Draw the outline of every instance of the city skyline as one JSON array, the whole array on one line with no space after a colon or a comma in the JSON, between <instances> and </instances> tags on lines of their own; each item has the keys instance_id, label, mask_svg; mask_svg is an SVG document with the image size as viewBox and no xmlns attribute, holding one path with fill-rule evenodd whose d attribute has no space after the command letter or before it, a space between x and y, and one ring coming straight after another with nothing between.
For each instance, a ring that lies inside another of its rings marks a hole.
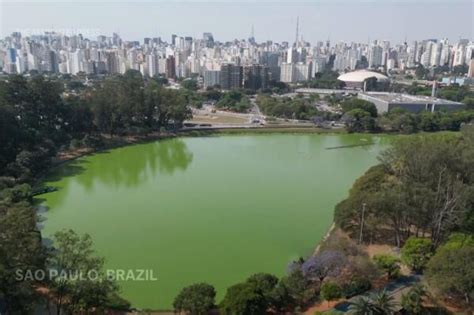
<instances>
[{"instance_id":1,"label":"city skyline","mask_svg":"<svg viewBox=\"0 0 474 315\"><path fill-rule=\"evenodd\" d=\"M387 40L397 43L413 40L436 38L447 38L453 41L463 38L471 39L474 26L472 2L463 0L426 2L411 3L407 1L356 1L350 4L345 1L306 3L302 1L290 6L288 2L270 2L256 3L247 1L181 2L141 1L139 7L125 1L102 1L96 4L89 1L59 3L55 1L45 1L14 2L7 0L0 4L0 36L5 37L15 31L30 34L40 30L53 30L85 33L85 37L92 38L96 35L109 35L115 32L126 40L141 40L145 37L160 37L168 42L172 34L183 36L201 37L203 32L212 32L216 39L223 42L251 37L252 29L258 42L269 40L294 42L296 21L299 16L299 35L306 41L313 43L319 40L366 42L375 39Z\"/></svg>"}]
</instances>

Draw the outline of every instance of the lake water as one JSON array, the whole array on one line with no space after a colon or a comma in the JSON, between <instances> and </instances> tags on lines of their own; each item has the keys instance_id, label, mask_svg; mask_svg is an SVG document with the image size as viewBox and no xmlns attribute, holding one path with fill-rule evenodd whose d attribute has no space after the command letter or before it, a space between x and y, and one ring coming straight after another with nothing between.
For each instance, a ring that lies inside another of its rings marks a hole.
<instances>
[{"instance_id":1,"label":"lake water","mask_svg":"<svg viewBox=\"0 0 474 315\"><path fill-rule=\"evenodd\" d=\"M352 183L371 166L377 163L377 155L388 142L388 137L361 135L272 134L268 135L241 135L195 138L181 138L130 146L88 156L63 165L50 174L46 184L59 187L58 191L42 195L49 209L45 216L43 233L46 237L63 228L71 228L80 233L89 233L93 238L96 251L106 258L106 267L113 269L152 269L157 281L120 281L123 296L132 302L133 306L141 308L164 309L171 308L173 299L182 287L199 282L209 282L217 288L219 302L228 287L257 272L267 272L282 276L293 259L310 254L332 224L334 206L347 195ZM368 143L374 145L327 150L331 147Z\"/></svg>"}]
</instances>

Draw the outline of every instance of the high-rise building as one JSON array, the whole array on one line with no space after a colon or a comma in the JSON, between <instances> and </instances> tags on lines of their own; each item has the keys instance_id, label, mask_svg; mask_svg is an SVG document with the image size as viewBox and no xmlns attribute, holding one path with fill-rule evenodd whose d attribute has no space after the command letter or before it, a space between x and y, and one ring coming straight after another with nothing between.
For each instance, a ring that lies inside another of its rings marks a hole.
<instances>
[{"instance_id":1,"label":"high-rise building","mask_svg":"<svg viewBox=\"0 0 474 315\"><path fill-rule=\"evenodd\" d=\"M242 66L231 64L222 64L221 67L220 74L221 88L225 90L230 90L240 88L242 87L243 71Z\"/></svg>"},{"instance_id":2,"label":"high-rise building","mask_svg":"<svg viewBox=\"0 0 474 315\"><path fill-rule=\"evenodd\" d=\"M203 33L203 40L205 44L206 47L210 48L214 47L214 39L212 33L208 32L204 32L206 33Z\"/></svg>"},{"instance_id":3,"label":"high-rise building","mask_svg":"<svg viewBox=\"0 0 474 315\"><path fill-rule=\"evenodd\" d=\"M469 65L468 76L469 77L474 78L474 59L473 57L470 61Z\"/></svg>"},{"instance_id":4,"label":"high-rise building","mask_svg":"<svg viewBox=\"0 0 474 315\"><path fill-rule=\"evenodd\" d=\"M158 75L159 71L158 57L156 55L152 54L146 56L147 71L146 72L150 77L154 77L154 76Z\"/></svg>"},{"instance_id":5,"label":"high-rise building","mask_svg":"<svg viewBox=\"0 0 474 315\"><path fill-rule=\"evenodd\" d=\"M168 56L166 59L166 71L165 69L166 77L168 78L175 79L176 77L176 66L175 57L173 56Z\"/></svg>"},{"instance_id":6,"label":"high-rise building","mask_svg":"<svg viewBox=\"0 0 474 315\"><path fill-rule=\"evenodd\" d=\"M268 84L269 76L269 72L267 67L257 64L253 65L244 67L243 71L244 85L245 88L254 90L263 89L267 88Z\"/></svg>"},{"instance_id":7,"label":"high-rise building","mask_svg":"<svg viewBox=\"0 0 474 315\"><path fill-rule=\"evenodd\" d=\"M204 82L204 87L207 88L207 87L220 86L221 84L220 79L220 75L221 71L217 70L205 70L203 74Z\"/></svg>"},{"instance_id":8,"label":"high-rise building","mask_svg":"<svg viewBox=\"0 0 474 315\"><path fill-rule=\"evenodd\" d=\"M116 51L107 51L105 52L106 64L106 69L109 74L112 74L119 73L119 62L118 57Z\"/></svg>"},{"instance_id":9,"label":"high-rise building","mask_svg":"<svg viewBox=\"0 0 474 315\"><path fill-rule=\"evenodd\" d=\"M299 62L295 65L295 73L293 80L296 82L306 81L310 79L311 75L311 66L312 66L311 62L307 63Z\"/></svg>"},{"instance_id":10,"label":"high-rise building","mask_svg":"<svg viewBox=\"0 0 474 315\"><path fill-rule=\"evenodd\" d=\"M369 54L369 61L368 59L369 64L369 68L376 68L382 65L383 57L383 49L381 46L377 45L373 45L370 49Z\"/></svg>"},{"instance_id":11,"label":"high-rise building","mask_svg":"<svg viewBox=\"0 0 474 315\"><path fill-rule=\"evenodd\" d=\"M328 59L324 56L318 56L313 58L312 77L314 77L316 73L320 73L324 72L326 66L327 60Z\"/></svg>"},{"instance_id":12,"label":"high-rise building","mask_svg":"<svg viewBox=\"0 0 474 315\"><path fill-rule=\"evenodd\" d=\"M292 63L285 63L285 62L281 64L280 79L281 82L290 83L295 82L295 65Z\"/></svg>"}]
</instances>

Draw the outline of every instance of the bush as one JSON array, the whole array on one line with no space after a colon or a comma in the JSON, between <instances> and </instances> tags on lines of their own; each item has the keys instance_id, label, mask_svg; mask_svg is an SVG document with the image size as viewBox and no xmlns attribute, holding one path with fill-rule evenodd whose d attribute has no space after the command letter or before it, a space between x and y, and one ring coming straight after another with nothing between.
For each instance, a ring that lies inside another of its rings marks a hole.
<instances>
[{"instance_id":1,"label":"bush","mask_svg":"<svg viewBox=\"0 0 474 315\"><path fill-rule=\"evenodd\" d=\"M103 139L99 136L86 135L82 140L81 140L84 146L92 148L102 148L104 145Z\"/></svg>"},{"instance_id":2,"label":"bush","mask_svg":"<svg viewBox=\"0 0 474 315\"><path fill-rule=\"evenodd\" d=\"M402 248L401 253L402 261L409 266L413 270L418 272L423 270L430 258L432 254L432 244L431 240L423 238L410 237Z\"/></svg>"},{"instance_id":3,"label":"bush","mask_svg":"<svg viewBox=\"0 0 474 315\"><path fill-rule=\"evenodd\" d=\"M72 139L70 143L70 149L73 150L81 147L82 145L82 141L81 141L77 139Z\"/></svg>"},{"instance_id":4,"label":"bush","mask_svg":"<svg viewBox=\"0 0 474 315\"><path fill-rule=\"evenodd\" d=\"M399 259L396 257L388 255L374 255L373 259L376 265L385 272L386 272L388 280L389 279L394 279L398 277L400 272Z\"/></svg>"},{"instance_id":5,"label":"bush","mask_svg":"<svg viewBox=\"0 0 474 315\"><path fill-rule=\"evenodd\" d=\"M320 296L321 294L322 299L329 301L335 300L342 297L342 292L341 288L337 283L331 282L324 282L321 287Z\"/></svg>"},{"instance_id":6,"label":"bush","mask_svg":"<svg viewBox=\"0 0 474 315\"><path fill-rule=\"evenodd\" d=\"M367 291L371 289L372 285L369 279L361 277L356 275L351 279L349 283L346 284L343 288L343 295L348 298L358 295Z\"/></svg>"},{"instance_id":7,"label":"bush","mask_svg":"<svg viewBox=\"0 0 474 315\"><path fill-rule=\"evenodd\" d=\"M213 286L205 283L199 283L183 288L182 290L174 300L173 305L174 309L179 312L183 311L198 315L201 314L206 314L214 307L215 301L216 292Z\"/></svg>"}]
</instances>

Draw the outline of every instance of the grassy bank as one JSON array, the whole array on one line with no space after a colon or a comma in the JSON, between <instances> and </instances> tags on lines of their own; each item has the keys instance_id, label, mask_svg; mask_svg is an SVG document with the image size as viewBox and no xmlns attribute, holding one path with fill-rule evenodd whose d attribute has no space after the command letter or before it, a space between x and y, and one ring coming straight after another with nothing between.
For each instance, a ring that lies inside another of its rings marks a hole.
<instances>
[{"instance_id":1,"label":"grassy bank","mask_svg":"<svg viewBox=\"0 0 474 315\"><path fill-rule=\"evenodd\" d=\"M202 130L191 130L187 131L185 130L178 132L178 135L183 136L209 136L214 135L249 134L267 134L278 133L301 134L337 134L346 133L345 129L326 129L314 127L309 127L305 126L303 127L287 126L275 127L265 127L233 128L212 129Z\"/></svg>"}]
</instances>

